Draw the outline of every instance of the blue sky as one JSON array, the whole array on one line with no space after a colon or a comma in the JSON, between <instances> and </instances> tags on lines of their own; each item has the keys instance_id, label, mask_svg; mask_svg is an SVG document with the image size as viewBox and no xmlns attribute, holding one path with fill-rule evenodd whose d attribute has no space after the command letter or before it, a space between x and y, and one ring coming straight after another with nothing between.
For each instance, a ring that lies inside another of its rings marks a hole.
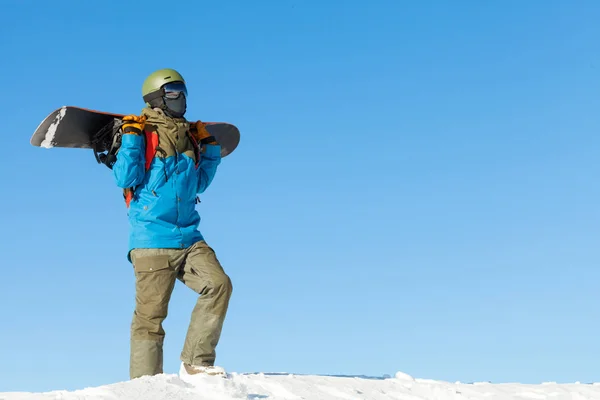
<instances>
[{"instance_id":1,"label":"blue sky","mask_svg":"<svg viewBox=\"0 0 600 400\"><path fill-rule=\"evenodd\" d=\"M107 168L96 163L90 150L33 148L28 142L33 131L48 113L64 104L120 113L139 113L143 104L140 91L145 76L163 67L177 68L189 82L189 118L235 123L243 136L237 151L224 160L198 208L202 218L201 230L233 280L234 290L216 362L232 372L278 372L381 375L403 371L418 377L453 381L598 382L600 310L598 241L600 237L599 132L600 3L594 1L518 0L495 2L430 0L421 2L288 0L256 2L234 1L183 1L172 7L163 2L53 2L52 6L32 1L8 1L3 8L0 49L4 95L0 97L3 124L0 210L4 211L0 241L2 260L0 287L0 391L40 391L81 388L128 380L129 330L134 301L134 276L126 257L128 225L122 196ZM166 322L165 372L175 373L195 295L178 283Z\"/></svg>"}]
</instances>

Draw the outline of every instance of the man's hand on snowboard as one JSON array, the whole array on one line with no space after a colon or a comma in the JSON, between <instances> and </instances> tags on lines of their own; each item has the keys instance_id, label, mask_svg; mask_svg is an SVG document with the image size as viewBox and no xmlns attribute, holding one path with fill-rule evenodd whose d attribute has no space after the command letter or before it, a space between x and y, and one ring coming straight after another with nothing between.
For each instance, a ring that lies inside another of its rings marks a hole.
<instances>
[{"instance_id":1,"label":"man's hand on snowboard","mask_svg":"<svg viewBox=\"0 0 600 400\"><path fill-rule=\"evenodd\" d=\"M141 135L144 129L145 125L146 118L145 116L127 115L121 119L126 122L122 126L123 133L130 134Z\"/></svg>"},{"instance_id":2,"label":"man's hand on snowboard","mask_svg":"<svg viewBox=\"0 0 600 400\"><path fill-rule=\"evenodd\" d=\"M215 138L208 132L206 128L206 124L201 121L194 122L190 122L190 131L194 136L199 143L204 144L209 144L214 145L218 144Z\"/></svg>"}]
</instances>

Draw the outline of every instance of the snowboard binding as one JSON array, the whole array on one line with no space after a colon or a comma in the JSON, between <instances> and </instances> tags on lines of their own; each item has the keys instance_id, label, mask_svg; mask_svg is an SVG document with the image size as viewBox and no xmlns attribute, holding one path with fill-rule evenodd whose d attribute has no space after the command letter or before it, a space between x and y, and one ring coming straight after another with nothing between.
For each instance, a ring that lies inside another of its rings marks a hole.
<instances>
[{"instance_id":1,"label":"snowboard binding","mask_svg":"<svg viewBox=\"0 0 600 400\"><path fill-rule=\"evenodd\" d=\"M121 145L121 141L123 132L121 128L124 122L120 119L115 118L99 130L93 137L91 142L96 160L99 164L104 164L110 169L112 169L117 158L116 155Z\"/></svg>"}]
</instances>

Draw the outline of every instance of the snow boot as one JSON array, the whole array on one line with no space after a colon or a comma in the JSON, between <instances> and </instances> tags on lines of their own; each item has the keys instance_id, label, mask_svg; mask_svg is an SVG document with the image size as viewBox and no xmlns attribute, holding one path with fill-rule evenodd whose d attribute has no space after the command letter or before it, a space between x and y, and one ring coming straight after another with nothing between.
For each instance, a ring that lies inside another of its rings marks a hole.
<instances>
[{"instance_id":1,"label":"snow boot","mask_svg":"<svg viewBox=\"0 0 600 400\"><path fill-rule=\"evenodd\" d=\"M195 365L191 365L186 363L182 363L180 369L180 377L200 375L201 376L207 375L212 376L226 376L226 372L223 368L218 366L204 365L197 366Z\"/></svg>"}]
</instances>

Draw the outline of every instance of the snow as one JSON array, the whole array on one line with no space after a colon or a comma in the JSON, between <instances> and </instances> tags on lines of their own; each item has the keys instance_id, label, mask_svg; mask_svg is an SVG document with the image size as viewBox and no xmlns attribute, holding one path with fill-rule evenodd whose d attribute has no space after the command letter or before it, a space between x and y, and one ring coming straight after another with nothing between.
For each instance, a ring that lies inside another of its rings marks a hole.
<instances>
[{"instance_id":1,"label":"snow","mask_svg":"<svg viewBox=\"0 0 600 400\"><path fill-rule=\"evenodd\" d=\"M410 375L406 373L399 371L395 374L395 378L399 380L410 381L415 381L415 379Z\"/></svg>"},{"instance_id":2,"label":"snow","mask_svg":"<svg viewBox=\"0 0 600 400\"><path fill-rule=\"evenodd\" d=\"M248 374L231 373L227 378L204 376L188 377L184 380L173 374L164 374L93 388L87 388L75 391L56 391L44 393L26 393L22 392L0 393L0 400L91 400L108 399L130 400L137 399L166 400L223 400L238 399L257 400L261 399L276 400L292 399L323 400L358 400L362 399L375 400L427 400L432 399L443 400L470 399L503 400L513 399L526 400L549 399L558 400L575 399L579 400L600 399L600 385L575 383L563 384L548 382L541 384L525 384L513 383L497 384L482 382L476 384L452 383L427 379L416 379L402 372L397 372L394 377L378 378L343 376L299 375L283 373L273 374L262 373Z\"/></svg>"},{"instance_id":3,"label":"snow","mask_svg":"<svg viewBox=\"0 0 600 400\"><path fill-rule=\"evenodd\" d=\"M59 124L66 114L67 109L66 107L62 107L59 113L55 118L55 121L51 124L46 132L45 139L41 142L40 147L49 148L55 147L53 142L56 131Z\"/></svg>"}]
</instances>

